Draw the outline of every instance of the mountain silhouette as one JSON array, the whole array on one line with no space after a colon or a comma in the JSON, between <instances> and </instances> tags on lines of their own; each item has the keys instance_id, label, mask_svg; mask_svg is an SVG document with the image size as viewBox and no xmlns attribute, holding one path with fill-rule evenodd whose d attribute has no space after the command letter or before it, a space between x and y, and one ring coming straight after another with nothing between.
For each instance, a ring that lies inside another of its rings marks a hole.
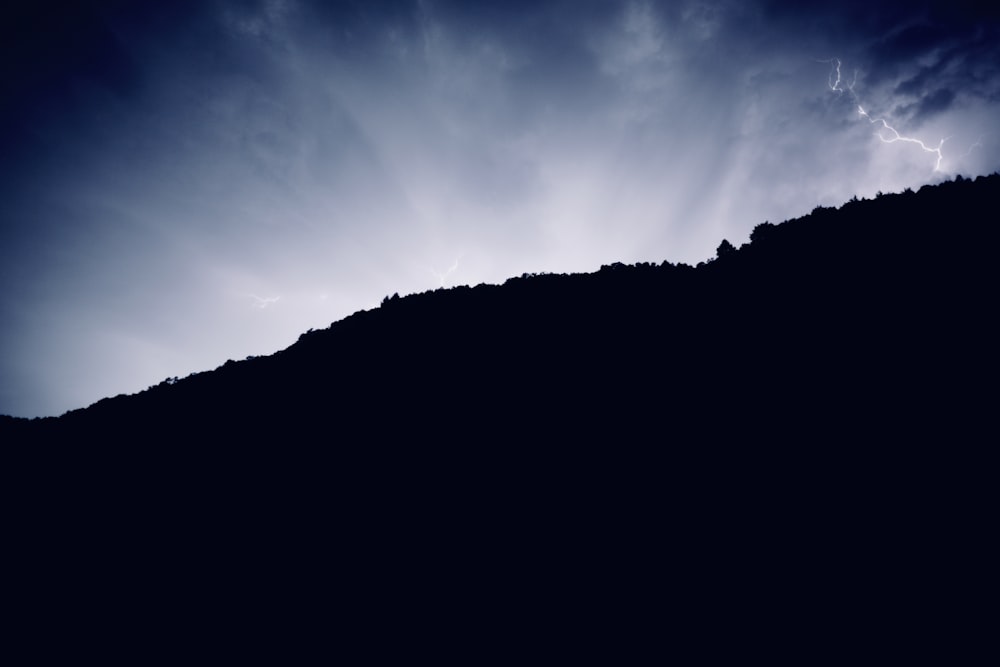
<instances>
[{"instance_id":1,"label":"mountain silhouette","mask_svg":"<svg viewBox=\"0 0 1000 667\"><path fill-rule=\"evenodd\" d=\"M809 215L777 225L762 222L739 250L723 239L717 257L696 267L669 264L610 265L588 275L524 275L497 286L460 287L386 299L380 308L356 313L324 330L304 333L294 345L270 356L231 361L213 371L167 380L136 395L114 397L54 419L4 421L4 431L29 438L96 437L109 441L214 442L237 440L245 444L326 434L362 434L365 440L427 437L436 441L568 440L588 436L626 437L654 430L678 435L765 432L771 437L834 440L863 427L865 433L936 429L949 434L963 425L959 416L976 405L970 372L983 362L991 319L986 305L994 284L994 210L998 176L951 182L867 201L852 200L839 209L818 207Z\"/></svg>"},{"instance_id":2,"label":"mountain silhouette","mask_svg":"<svg viewBox=\"0 0 1000 667\"><path fill-rule=\"evenodd\" d=\"M492 624L514 608L519 622L550 628L622 608L616 623L635 628L651 622L639 609L658 600L675 605L669 622L708 641L716 625L751 643L768 617L801 638L844 614L884 631L926 629L942 643L926 650L954 658L956 632L974 622L957 591L974 584L984 509L991 506L995 358L996 218L1000 174L822 208L782 224L761 223L741 248L722 240L715 258L697 265L613 264L586 275L524 275L501 284L460 287L398 297L302 336L288 349L158 384L136 395L109 398L54 419L0 419L0 431L22 521L23 569L38 588L61 600L107 595L159 618L178 609L203 623L312 624L310 594L350 607L345 626L375 641L373 626L425 628L426 615L476 637L478 617ZM209 592L226 621L194 603ZM135 619L114 618L137 632Z\"/></svg>"}]
</instances>

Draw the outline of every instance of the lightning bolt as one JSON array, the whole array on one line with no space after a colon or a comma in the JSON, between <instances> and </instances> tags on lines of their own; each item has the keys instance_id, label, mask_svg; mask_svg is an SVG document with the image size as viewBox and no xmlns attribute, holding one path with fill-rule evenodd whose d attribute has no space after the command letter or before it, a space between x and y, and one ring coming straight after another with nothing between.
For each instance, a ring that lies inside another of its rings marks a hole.
<instances>
[{"instance_id":1,"label":"lightning bolt","mask_svg":"<svg viewBox=\"0 0 1000 667\"><path fill-rule=\"evenodd\" d=\"M856 97L853 92L854 87L856 83L858 71L855 69L852 82L846 90L840 87L842 78L841 67L841 61L836 58L832 59L818 61L818 62L830 64L835 64L828 77L828 84L831 90L837 92L850 92L857 102ZM834 81L834 72L837 78Z\"/></svg>"},{"instance_id":2,"label":"lightning bolt","mask_svg":"<svg viewBox=\"0 0 1000 667\"><path fill-rule=\"evenodd\" d=\"M857 81L857 70L855 70L852 82L847 86L842 85L843 79L841 70L842 64L839 58L819 62L832 63L831 71L828 77L828 85L831 90L839 94L848 93L856 105L859 115L869 121L870 124L882 126L875 134L882 143L888 144L902 142L917 145L921 150L936 156L934 172L940 171L943 158L942 149L948 138L941 139L937 147L931 147L918 138L903 135L883 118L873 118L864 108L854 89ZM885 132L892 133L887 136Z\"/></svg>"},{"instance_id":3,"label":"lightning bolt","mask_svg":"<svg viewBox=\"0 0 1000 667\"><path fill-rule=\"evenodd\" d=\"M874 124L880 123L884 129L892 133L890 137L886 138L880 129L876 134L883 143L894 143L898 141L917 144L923 151L937 155L934 171L940 171L941 163L943 159L942 148L947 138L941 139L937 147L933 148L925 144L922 140L901 135L898 131L887 123L885 119L881 118L873 119L859 103L858 108L859 114Z\"/></svg>"},{"instance_id":4,"label":"lightning bolt","mask_svg":"<svg viewBox=\"0 0 1000 667\"><path fill-rule=\"evenodd\" d=\"M444 273L440 273L432 267L428 270L438 279L440 287L444 287L445 282L448 277L458 269L460 259L462 255L459 255L448 269Z\"/></svg>"},{"instance_id":5,"label":"lightning bolt","mask_svg":"<svg viewBox=\"0 0 1000 667\"><path fill-rule=\"evenodd\" d=\"M969 156L975 148L982 148L982 140L986 135L981 134L973 144L968 148L966 152L959 156L960 158Z\"/></svg>"},{"instance_id":6,"label":"lightning bolt","mask_svg":"<svg viewBox=\"0 0 1000 667\"><path fill-rule=\"evenodd\" d=\"M258 308L263 309L279 300L280 296L271 297L263 298L251 293L249 295L254 301L253 306Z\"/></svg>"}]
</instances>

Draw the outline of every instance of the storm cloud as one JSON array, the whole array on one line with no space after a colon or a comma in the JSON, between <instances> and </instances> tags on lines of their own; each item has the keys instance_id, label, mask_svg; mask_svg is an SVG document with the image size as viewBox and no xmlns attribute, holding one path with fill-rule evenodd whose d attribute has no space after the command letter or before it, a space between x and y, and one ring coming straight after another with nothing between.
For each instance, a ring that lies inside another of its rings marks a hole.
<instances>
[{"instance_id":1,"label":"storm cloud","mask_svg":"<svg viewBox=\"0 0 1000 667\"><path fill-rule=\"evenodd\" d=\"M308 328L323 327L390 294L502 280L526 271L589 271L615 261L697 262L710 256L722 238L743 243L754 226L843 201L999 168L1000 18L969 3L832 3L819 9L787 2L545 0L538 2L317 2L273 0L256 2L78 3L15 10L4 29L0 214L0 414L50 415L251 354L266 354L286 346ZM885 144L857 106L906 135L940 147L942 160L910 143Z\"/></svg>"}]
</instances>

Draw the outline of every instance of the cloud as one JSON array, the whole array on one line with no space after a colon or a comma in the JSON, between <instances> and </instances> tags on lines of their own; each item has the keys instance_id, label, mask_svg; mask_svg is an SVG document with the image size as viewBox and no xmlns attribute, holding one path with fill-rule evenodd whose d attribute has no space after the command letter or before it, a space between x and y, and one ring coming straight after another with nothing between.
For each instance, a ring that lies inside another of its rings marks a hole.
<instances>
[{"instance_id":1,"label":"cloud","mask_svg":"<svg viewBox=\"0 0 1000 667\"><path fill-rule=\"evenodd\" d=\"M897 107L895 114L901 116L907 116L914 122L919 123L934 115L944 112L951 107L956 97L955 92L945 87L923 96L918 102Z\"/></svg>"},{"instance_id":2,"label":"cloud","mask_svg":"<svg viewBox=\"0 0 1000 667\"><path fill-rule=\"evenodd\" d=\"M471 3L448 0L299 2L76 3L78 35L59 17L28 8L28 35L4 42L6 141L0 164L0 411L58 411L99 399L108 387L57 381L64 371L46 361L62 345L61 367L122 380L124 392L250 354L266 354L385 296L454 283L498 282L527 271L587 271L615 261L697 261L712 256L722 237L738 243L763 219L775 221L848 199L920 184L962 169L964 174L1000 167L1000 149L992 133L1000 97L998 20L963 3L843 2L817 6L797 2L549 0L507 3ZM827 83L829 57L840 57L867 112L933 147L945 136L941 174L933 173L934 159L914 145L883 144L849 95L832 92Z\"/></svg>"}]
</instances>

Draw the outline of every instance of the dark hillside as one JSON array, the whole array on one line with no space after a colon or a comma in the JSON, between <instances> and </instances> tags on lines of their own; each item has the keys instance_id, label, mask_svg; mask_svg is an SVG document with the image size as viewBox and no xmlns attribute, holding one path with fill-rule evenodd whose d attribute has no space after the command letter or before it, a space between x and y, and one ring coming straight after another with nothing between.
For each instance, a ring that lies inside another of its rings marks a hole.
<instances>
[{"instance_id":1,"label":"dark hillside","mask_svg":"<svg viewBox=\"0 0 1000 667\"><path fill-rule=\"evenodd\" d=\"M552 633L568 627L669 627L723 653L768 640L818 642L819 627L866 627L901 644L918 641L922 654L953 658L978 620L963 595L977 586L985 508L994 507L994 400L999 174L824 209L778 225L762 223L741 249L722 242L718 257L701 265L610 265L592 274L521 276L499 286L479 285L386 299L380 308L350 316L274 355L237 362L46 420L3 420L0 430L18 498L24 576L82 615L95 595L160 618L177 612L208 627L312 627L319 617L380 647L379 627L403 642L418 641L430 624L473 638L500 622ZM339 615L313 616L314 605ZM135 620L113 617L136 632Z\"/></svg>"},{"instance_id":2,"label":"dark hillside","mask_svg":"<svg viewBox=\"0 0 1000 667\"><path fill-rule=\"evenodd\" d=\"M138 395L116 397L56 419L6 425L30 438L91 438L138 443L158 440L221 446L317 440L330 443L423 438L447 442L571 442L597 434L618 438L654 432L664 437L767 434L815 439L940 428L945 435L962 426L961 414L977 406L973 368L982 367L991 326L988 306L995 283L997 175L850 203L778 225L763 223L754 230L751 243L737 250L724 242L719 257L695 268L682 265L606 266L594 274L522 276L499 286L462 287L385 300L380 309L360 312L321 331L310 332L288 349L153 387Z\"/></svg>"}]
</instances>

